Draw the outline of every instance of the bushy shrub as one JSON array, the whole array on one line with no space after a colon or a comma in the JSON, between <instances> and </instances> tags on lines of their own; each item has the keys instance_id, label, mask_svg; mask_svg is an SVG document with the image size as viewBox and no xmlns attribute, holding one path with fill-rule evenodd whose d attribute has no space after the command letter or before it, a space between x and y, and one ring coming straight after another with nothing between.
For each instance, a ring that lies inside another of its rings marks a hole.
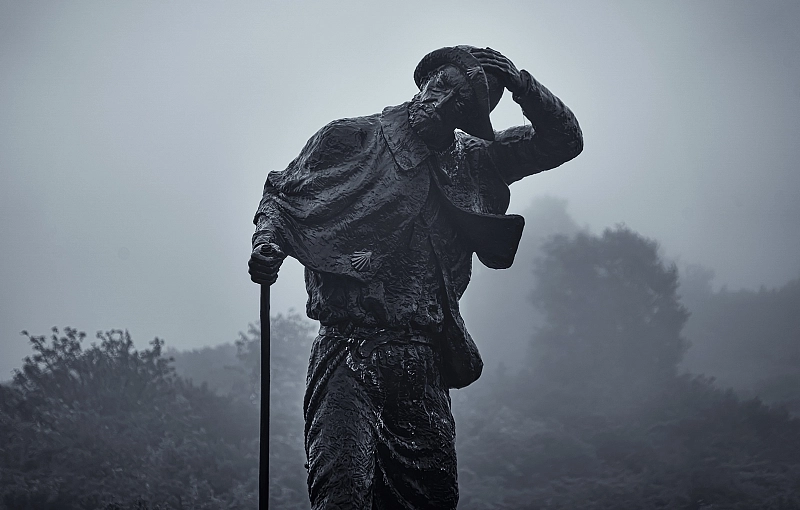
<instances>
[{"instance_id":1,"label":"bushy shrub","mask_svg":"<svg viewBox=\"0 0 800 510\"><path fill-rule=\"evenodd\" d=\"M9 387L3 387L0 408L2 482L0 486L0 501L7 509L58 509L99 508L112 503L128 505L144 501L167 508L229 508L241 492L252 493L256 482L258 439L258 409L216 395L205 389L195 387L176 376L167 358L162 356L163 341L156 339L147 350L136 351L127 332L116 330L97 334L98 341L85 349L81 345L86 335L68 327L62 334L55 327L49 341L43 336L28 336L36 353L26 359Z\"/></svg>"}]
</instances>

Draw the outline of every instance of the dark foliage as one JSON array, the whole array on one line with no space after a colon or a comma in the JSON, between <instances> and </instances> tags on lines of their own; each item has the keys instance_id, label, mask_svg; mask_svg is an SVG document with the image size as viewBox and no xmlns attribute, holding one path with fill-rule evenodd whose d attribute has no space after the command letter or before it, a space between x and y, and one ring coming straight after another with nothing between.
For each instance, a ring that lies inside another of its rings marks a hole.
<instances>
[{"instance_id":1,"label":"dark foliage","mask_svg":"<svg viewBox=\"0 0 800 510\"><path fill-rule=\"evenodd\" d=\"M8 509L58 509L99 508L112 503L127 506L143 500L169 508L229 508L252 501L256 481L258 417L257 409L215 395L206 389L193 386L176 376L168 359L162 356L163 341L155 339L148 350L136 351L127 332L113 331L98 334L99 343L83 349L81 345L85 335L67 327L62 334L55 327L49 341L43 336L29 336L36 354L26 359L10 387L4 387L0 404L1 465L0 502Z\"/></svg>"},{"instance_id":2,"label":"dark foliage","mask_svg":"<svg viewBox=\"0 0 800 510\"><path fill-rule=\"evenodd\" d=\"M533 368L532 383L544 388L560 388L560 397L571 404L573 398L581 398L581 407L608 410L640 398L675 378L677 365L686 350L686 342L680 335L688 314L677 297L678 276L676 267L666 267L658 255L656 243L645 239L624 227L606 231L600 237L581 232L572 238L556 236L542 248L542 255L535 265L537 284L532 296L536 307L544 313L544 324L536 333L534 343L537 347L536 356L530 363Z\"/></svg>"},{"instance_id":3,"label":"dark foliage","mask_svg":"<svg viewBox=\"0 0 800 510\"><path fill-rule=\"evenodd\" d=\"M533 299L543 322L531 340L530 356L522 369L492 368L469 390L452 392L458 427L459 477L462 496L459 508L470 510L510 509L800 509L800 423L784 410L719 389L710 378L678 374L687 345L682 332L688 315L677 295L677 271L660 260L656 243L621 227L597 236L584 233L554 238L540 250ZM69 328L49 338L29 336L35 350L9 386L0 386L0 509L216 509L255 508L258 425L260 331L253 326L235 344L178 354L177 365L164 355L162 342L156 339L148 349L136 352L126 332L114 331L98 335L99 343L82 348L83 334ZM310 324L296 315L272 318L270 496L272 508L307 509L302 431L302 398L311 337ZM764 315L793 306L781 294L760 309ZM733 328L707 334L737 335Z\"/></svg>"},{"instance_id":4,"label":"dark foliage","mask_svg":"<svg viewBox=\"0 0 800 510\"><path fill-rule=\"evenodd\" d=\"M252 325L247 335L241 334L235 345L183 354L182 374L176 373L172 359L163 355L163 341L155 339L148 350L136 351L126 331L98 333L99 342L83 349L84 334L68 327L63 333L54 328L50 338L28 335L35 352L23 365L10 386L0 386L0 509L79 509L110 508L217 509L252 508L256 505L260 371L260 331ZM302 445L302 399L306 365L311 340L309 323L294 315L272 319L271 503L274 508L306 508L304 457ZM195 386L186 376L202 385Z\"/></svg>"},{"instance_id":5,"label":"dark foliage","mask_svg":"<svg viewBox=\"0 0 800 510\"><path fill-rule=\"evenodd\" d=\"M532 297L546 320L533 339L532 370L495 374L482 382L481 391L462 403L459 423L462 509L614 509L618 508L675 509L800 509L800 423L781 409L771 409L757 400L742 401L731 392L718 389L709 378L677 374L677 366L687 346L680 332L688 316L677 295L677 270L660 262L656 244L627 229L617 228L596 236L584 233L571 238L557 237L544 246L535 267L538 284Z\"/></svg>"}]
</instances>

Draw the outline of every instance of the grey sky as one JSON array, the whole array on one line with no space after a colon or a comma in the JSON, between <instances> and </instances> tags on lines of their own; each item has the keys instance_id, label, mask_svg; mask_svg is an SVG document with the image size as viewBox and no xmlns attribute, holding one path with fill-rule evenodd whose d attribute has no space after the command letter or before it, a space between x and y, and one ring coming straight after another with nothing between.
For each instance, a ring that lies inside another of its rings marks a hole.
<instances>
[{"instance_id":1,"label":"grey sky","mask_svg":"<svg viewBox=\"0 0 800 510\"><path fill-rule=\"evenodd\" d=\"M369 114L414 95L413 68L426 52L445 45L468 44L497 48L548 86L574 110L586 135L586 152L568 165L513 185L512 211L523 211L535 195L550 194L567 200L574 220L595 230L621 222L661 242L667 255L714 268L718 285L737 287L777 286L800 274L800 146L795 140L800 122L800 2L677 2L654 2L182 2L0 2L0 375L5 380L28 349L20 329L43 334L54 324L87 330L128 328L140 346L157 335L178 349L230 341L258 316L258 291L246 275L253 215L267 171L284 168L317 129L336 118ZM273 310L304 307L302 275L297 263L289 263L273 291ZM492 116L496 129L522 122L520 111L507 96Z\"/></svg>"}]
</instances>

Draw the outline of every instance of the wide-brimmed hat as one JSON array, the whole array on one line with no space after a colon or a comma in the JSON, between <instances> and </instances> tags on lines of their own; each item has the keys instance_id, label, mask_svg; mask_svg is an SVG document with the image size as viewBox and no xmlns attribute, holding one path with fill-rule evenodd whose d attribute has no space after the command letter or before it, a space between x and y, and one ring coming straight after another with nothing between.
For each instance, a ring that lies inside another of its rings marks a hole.
<instances>
[{"instance_id":1,"label":"wide-brimmed hat","mask_svg":"<svg viewBox=\"0 0 800 510\"><path fill-rule=\"evenodd\" d=\"M487 74L476 57L471 54L470 50L476 48L466 45L441 48L433 51L424 56L415 69L414 78L417 86L421 89L431 74L443 66L448 65L453 65L463 72L473 90L475 102L469 116L458 127L467 133L490 141L494 140L494 134L489 115L491 111L498 103L503 93L504 88L498 79L494 77L488 78Z\"/></svg>"}]
</instances>

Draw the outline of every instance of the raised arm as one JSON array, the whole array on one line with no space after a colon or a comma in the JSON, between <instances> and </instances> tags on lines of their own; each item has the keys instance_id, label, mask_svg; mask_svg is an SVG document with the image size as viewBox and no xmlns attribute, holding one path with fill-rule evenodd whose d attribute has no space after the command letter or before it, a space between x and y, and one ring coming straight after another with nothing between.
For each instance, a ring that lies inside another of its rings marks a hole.
<instances>
[{"instance_id":1,"label":"raised arm","mask_svg":"<svg viewBox=\"0 0 800 510\"><path fill-rule=\"evenodd\" d=\"M556 96L524 70L518 70L510 60L495 50L487 48L474 53L486 70L501 78L504 85L513 94L513 100L520 105L526 118L531 121L531 126L518 126L496 133L495 141L489 144L489 151L498 171L507 184L511 183L533 174L556 167L576 157L583 150L583 138L578 122L571 110Z\"/></svg>"}]
</instances>

